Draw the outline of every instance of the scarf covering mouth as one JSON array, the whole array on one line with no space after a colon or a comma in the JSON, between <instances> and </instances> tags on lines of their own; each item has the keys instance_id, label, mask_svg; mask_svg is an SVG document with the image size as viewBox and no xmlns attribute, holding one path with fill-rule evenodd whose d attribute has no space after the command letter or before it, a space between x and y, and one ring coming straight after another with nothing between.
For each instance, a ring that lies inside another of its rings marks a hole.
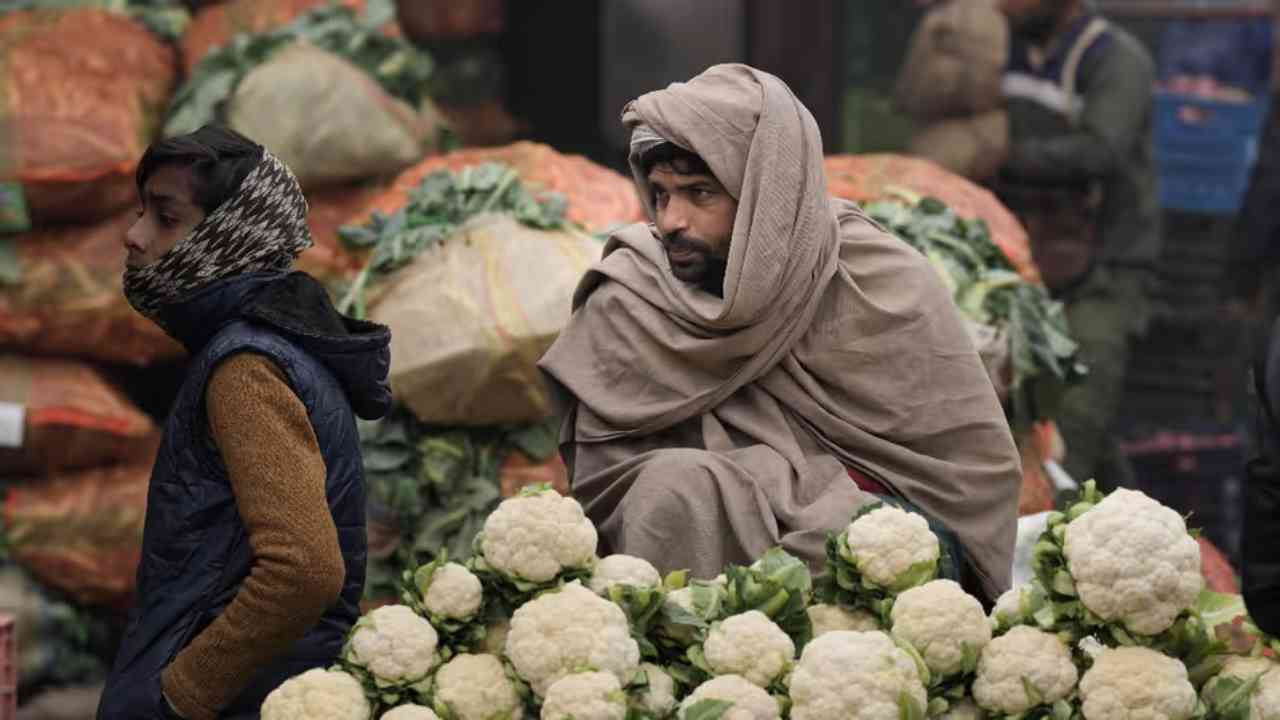
<instances>
[{"instance_id":1,"label":"scarf covering mouth","mask_svg":"<svg viewBox=\"0 0 1280 720\"><path fill-rule=\"evenodd\" d=\"M314 245L306 221L308 207L299 183L287 166L264 148L259 162L245 178L234 194L200 222L190 233L154 262L140 267L126 268L123 279L124 292L130 305L142 315L163 326L159 318L163 308L177 303L213 282L252 272L289 270L298 254Z\"/></svg>"}]
</instances>

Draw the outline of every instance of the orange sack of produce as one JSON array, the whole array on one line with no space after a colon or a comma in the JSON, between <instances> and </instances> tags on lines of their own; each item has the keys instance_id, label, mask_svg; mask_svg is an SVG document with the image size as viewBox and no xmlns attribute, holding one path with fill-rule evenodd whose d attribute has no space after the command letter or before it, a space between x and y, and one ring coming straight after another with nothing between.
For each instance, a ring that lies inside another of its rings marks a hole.
<instances>
[{"instance_id":1,"label":"orange sack of produce","mask_svg":"<svg viewBox=\"0 0 1280 720\"><path fill-rule=\"evenodd\" d=\"M1039 282L1039 274L1033 262L1028 234L1016 217L988 190L925 159L897 154L829 155L825 163L829 191L832 195L862 203L892 199L895 189L903 189L919 195L936 197L947 205L960 217L985 220L993 240L1021 276L1031 282Z\"/></svg>"},{"instance_id":2,"label":"orange sack of produce","mask_svg":"<svg viewBox=\"0 0 1280 720\"><path fill-rule=\"evenodd\" d=\"M234 36L241 33L257 34L267 32L286 25L297 17L313 9L326 6L334 0L229 0L201 8L189 23L181 41L183 66L188 75L204 56L216 48L223 46ZM341 4L358 11L364 11L365 0L338 0Z\"/></svg>"},{"instance_id":3,"label":"orange sack of produce","mask_svg":"<svg viewBox=\"0 0 1280 720\"><path fill-rule=\"evenodd\" d=\"M66 592L82 604L126 607L131 601L140 554L151 462L103 467L63 474L24 484L8 485L3 506L4 541L8 544L10 556L42 582ZM159 437L153 435L148 455L154 456Z\"/></svg>"},{"instance_id":4,"label":"orange sack of produce","mask_svg":"<svg viewBox=\"0 0 1280 720\"><path fill-rule=\"evenodd\" d=\"M487 162L499 162L511 166L519 173L522 183L532 191L552 191L562 193L568 201L567 218L596 233L614 225L643 221L646 217L634 184L631 179L580 156L564 155L546 145L524 141L505 146L490 148L466 148L443 155L431 157L399 175L390 189L368 206L353 222L362 222L375 210L388 214L393 213L408 202L409 193L429 174L442 168L454 170Z\"/></svg>"},{"instance_id":5,"label":"orange sack of produce","mask_svg":"<svg viewBox=\"0 0 1280 720\"><path fill-rule=\"evenodd\" d=\"M135 197L133 174L136 163L158 129L162 114L176 85L176 53L142 25L116 13L92 9L56 11L21 11L0 15L0 181L15 180L21 184L33 223L98 220L132 203Z\"/></svg>"},{"instance_id":6,"label":"orange sack of produce","mask_svg":"<svg viewBox=\"0 0 1280 720\"><path fill-rule=\"evenodd\" d=\"M21 422L20 440L16 443L6 443L6 428L0 428L0 478L47 474L139 459L139 454L146 451L146 439L156 431L154 423L92 366L73 360L0 355L0 413L7 413L7 420Z\"/></svg>"},{"instance_id":7,"label":"orange sack of produce","mask_svg":"<svg viewBox=\"0 0 1280 720\"><path fill-rule=\"evenodd\" d=\"M71 355L106 362L146 365L157 360L180 357L184 350L155 324L135 312L122 295L122 276L126 254L122 241L135 216L135 211L125 211L106 221L90 225L54 227L0 239L0 259L11 251L17 258L19 269L16 284L0 280L0 350L33 354Z\"/></svg>"}]
</instances>

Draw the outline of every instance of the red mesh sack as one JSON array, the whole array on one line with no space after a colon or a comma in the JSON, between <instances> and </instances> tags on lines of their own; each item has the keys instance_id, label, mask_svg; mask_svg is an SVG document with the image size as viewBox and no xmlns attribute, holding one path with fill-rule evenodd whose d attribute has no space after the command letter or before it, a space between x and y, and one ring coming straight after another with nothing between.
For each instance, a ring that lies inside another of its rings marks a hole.
<instances>
[{"instance_id":1,"label":"red mesh sack","mask_svg":"<svg viewBox=\"0 0 1280 720\"><path fill-rule=\"evenodd\" d=\"M123 16L102 10L84 9L63 11L22 11L0 15L0 181L16 180L22 188L33 223L98 220L130 204L135 197L133 175L136 164L158 128L176 80L176 52L141 25Z\"/></svg>"},{"instance_id":2,"label":"red mesh sack","mask_svg":"<svg viewBox=\"0 0 1280 720\"><path fill-rule=\"evenodd\" d=\"M134 311L122 294L122 276L126 255L122 240L135 217L133 212L123 212L108 220L92 225L70 225L43 229L1 240L0 244L13 243L20 270L17 284L0 283L0 349L31 354L70 355L107 362L145 365L158 360L180 357L184 350L153 323Z\"/></svg>"},{"instance_id":3,"label":"red mesh sack","mask_svg":"<svg viewBox=\"0 0 1280 720\"><path fill-rule=\"evenodd\" d=\"M23 426L18 447L6 447L0 442L0 476L46 475L66 470L98 466L120 461L137 460L145 448L145 440L156 431L154 423L94 368L84 363L61 359L37 359L15 356L0 356L0 406L6 403L19 408Z\"/></svg>"}]
</instances>

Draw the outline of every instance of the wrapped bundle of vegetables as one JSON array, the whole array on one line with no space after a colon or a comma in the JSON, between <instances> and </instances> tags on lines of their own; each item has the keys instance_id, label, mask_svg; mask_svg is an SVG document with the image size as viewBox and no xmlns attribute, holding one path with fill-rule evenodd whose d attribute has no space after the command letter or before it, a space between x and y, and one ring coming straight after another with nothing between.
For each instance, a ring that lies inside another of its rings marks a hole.
<instances>
[{"instance_id":1,"label":"wrapped bundle of vegetables","mask_svg":"<svg viewBox=\"0 0 1280 720\"><path fill-rule=\"evenodd\" d=\"M573 292L580 278L601 254L601 242L564 221L565 198L555 194L535 196L523 188L518 172L506 165L487 163L452 172L444 170L427 175L406 203L389 216L377 213L363 226L342 228L341 235L350 246L368 250L366 265L341 295L339 306L392 328L390 383L394 396L422 422L445 426L481 426L545 421L551 411L549 391L536 364L568 320Z\"/></svg>"},{"instance_id":2,"label":"wrapped bundle of vegetables","mask_svg":"<svg viewBox=\"0 0 1280 720\"><path fill-rule=\"evenodd\" d=\"M394 173L414 163L441 141L442 124L428 97L432 64L428 55L402 39L389 36L382 30L394 9L379 3L367 6L365 14L337 4L314 8L282 27L255 34L235 34L227 44L203 56L175 96L163 131L170 136L188 133L208 123L221 121L266 146L290 167L305 189Z\"/></svg>"},{"instance_id":3,"label":"wrapped bundle of vegetables","mask_svg":"<svg viewBox=\"0 0 1280 720\"><path fill-rule=\"evenodd\" d=\"M898 198L867 204L867 214L926 255L952 292L960 311L968 321L993 382L1004 399L1015 429L1024 430L1033 422L1051 417L1063 390L1086 372L1076 359L1078 345L1071 339L1062 303L1052 300L1045 286L1026 280L992 241L985 221L962 219L940 200L899 190Z\"/></svg>"},{"instance_id":4,"label":"wrapped bundle of vegetables","mask_svg":"<svg viewBox=\"0 0 1280 720\"><path fill-rule=\"evenodd\" d=\"M1118 642L1119 634L1166 624L1147 609L1124 606L1107 622L1089 590L1075 591L1082 600L1065 600L1065 579L1054 589L1008 594L992 618L953 581L936 578L943 554L925 519L901 509L880 507L859 515L831 541L839 549L815 584L803 562L775 547L749 565L730 565L719 578L690 579L682 571L663 576L650 561L620 554L597 558L596 532L575 501L543 488L531 488L500 504L475 540L475 555L405 569L405 604L376 609L357 623L339 666L302 675L281 686L263 705L263 720L416 720L514 720L526 717L628 720L843 720L1005 719L1010 720L1273 720L1277 672L1270 639L1254 637L1219 667L1203 689L1193 669L1201 647L1169 642ZM1128 542L1151 552L1157 538L1176 555L1183 543L1161 509L1116 494L1110 505L1089 488L1089 509L1074 508L1062 537L1106 528L1113 507L1125 508L1138 531ZM1195 614L1216 630L1247 625L1238 596L1209 596L1176 616ZM1076 587L1112 583L1114 595L1140 593L1143 587L1094 577L1081 564L1077 538L1063 567ZM1094 615L1042 615L1043 628L1023 606L1068 608L1069 603L1092 604ZM832 592L831 576L842 572L856 583ZM1093 515L1098 526L1070 524ZM1101 547L1123 564L1123 551ZM1220 656L1232 651L1224 642L1213 649ZM884 610L878 617L867 612L870 603Z\"/></svg>"}]
</instances>

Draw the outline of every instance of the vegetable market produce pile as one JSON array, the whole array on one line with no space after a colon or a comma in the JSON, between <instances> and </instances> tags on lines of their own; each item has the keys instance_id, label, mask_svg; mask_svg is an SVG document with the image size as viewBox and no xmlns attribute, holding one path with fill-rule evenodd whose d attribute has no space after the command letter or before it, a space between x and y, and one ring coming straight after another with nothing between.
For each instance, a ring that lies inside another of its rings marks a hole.
<instances>
[{"instance_id":1,"label":"vegetable market produce pile","mask_svg":"<svg viewBox=\"0 0 1280 720\"><path fill-rule=\"evenodd\" d=\"M1105 497L1089 482L1076 503L1054 515L1035 548L1035 580L1002 596L990 615L948 575L954 563L922 517L890 504L869 505L829 537L826 565L816 577L800 560L775 547L749 565L731 565L715 579L694 579L682 570L663 575L644 559L618 555L597 557L598 533L577 502L544 486L530 486L498 506L475 535L468 558L440 552L430 563L403 569L400 603L371 610L356 624L338 663L287 680L262 705L263 720L391 719L487 720L532 717L584 720L772 720L972 718L988 717L1111 720L1267 719L1277 717L1279 641L1261 636L1248 620L1239 597L1205 592L1199 572L1199 545L1178 514L1136 491L1119 490Z\"/></svg>"}]
</instances>

